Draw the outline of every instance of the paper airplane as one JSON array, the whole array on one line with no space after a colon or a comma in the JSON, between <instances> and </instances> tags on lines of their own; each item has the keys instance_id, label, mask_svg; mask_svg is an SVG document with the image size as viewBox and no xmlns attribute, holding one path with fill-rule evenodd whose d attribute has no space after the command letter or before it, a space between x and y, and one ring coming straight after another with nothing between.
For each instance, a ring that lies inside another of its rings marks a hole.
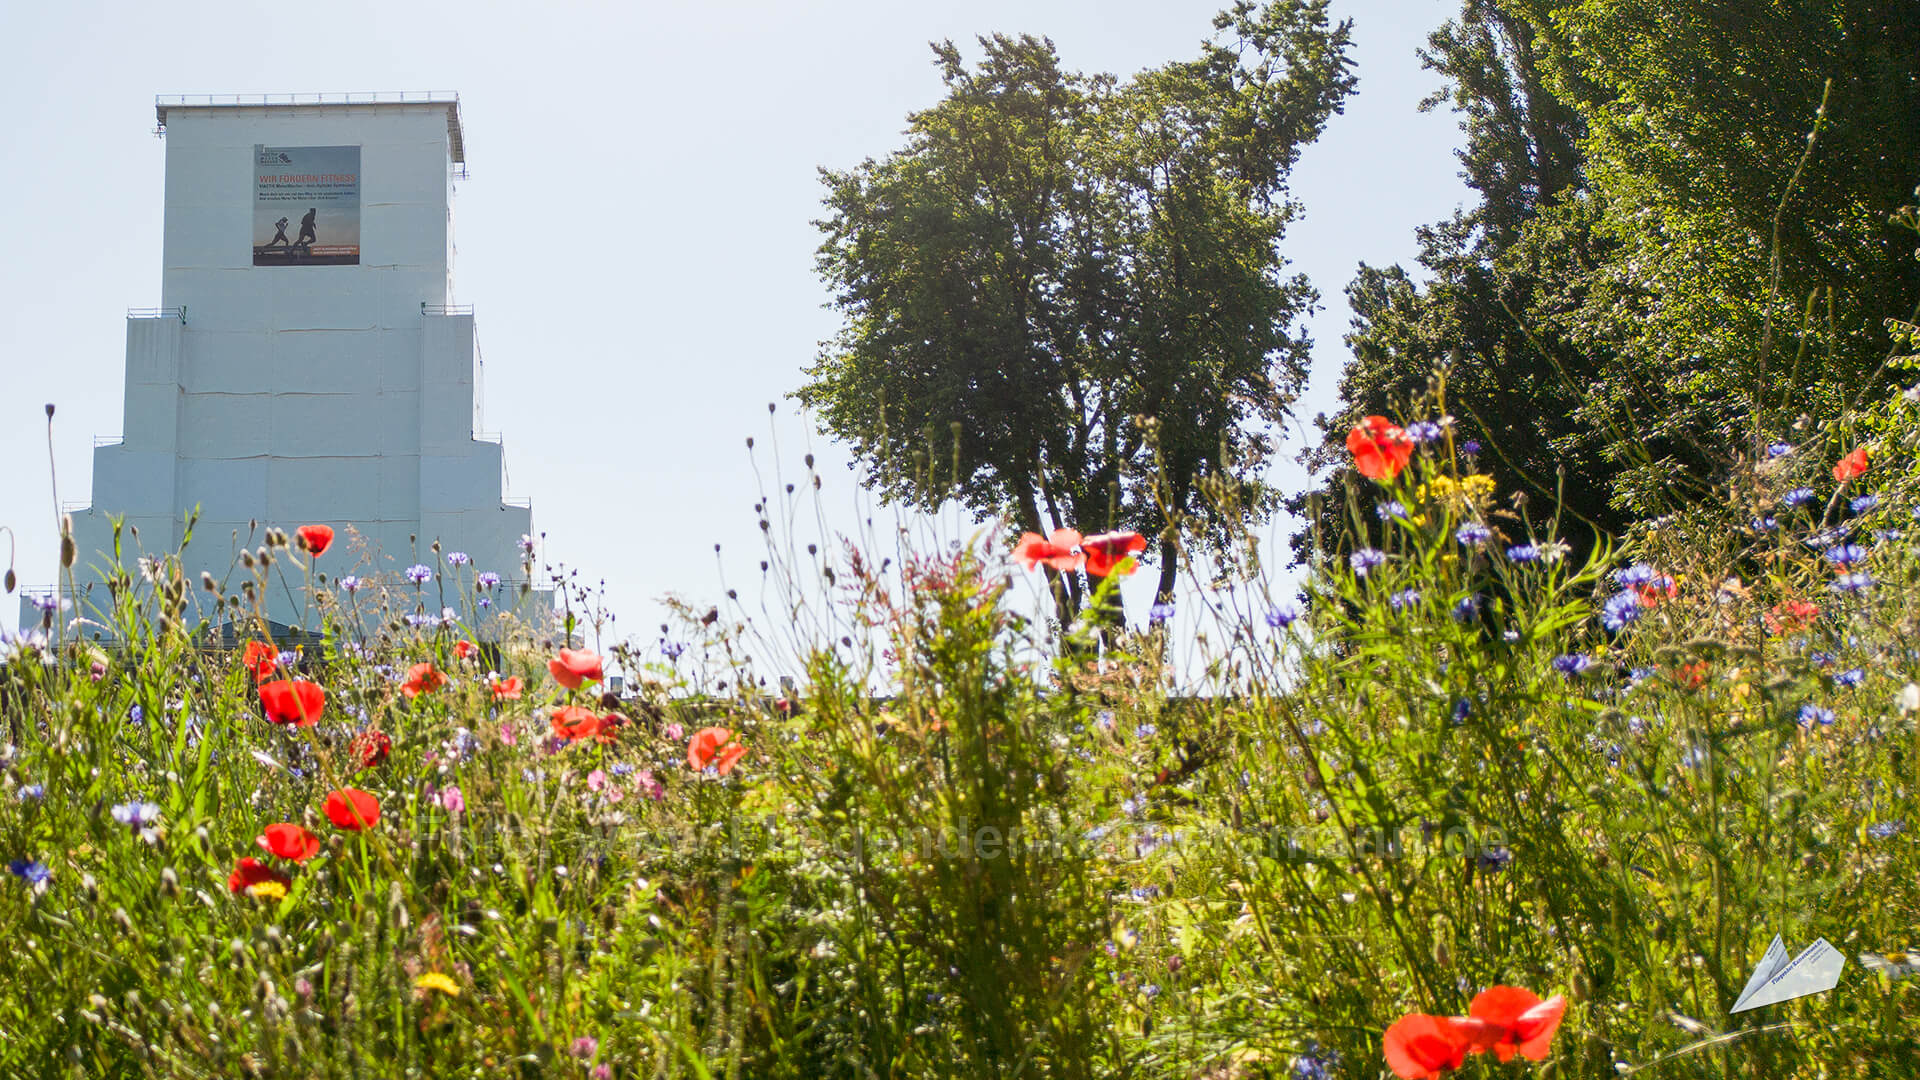
<instances>
[{"instance_id":1,"label":"paper airplane","mask_svg":"<svg viewBox=\"0 0 1920 1080\"><path fill-rule=\"evenodd\" d=\"M1730 1011L1736 1013L1809 995L1828 991L1837 986L1846 958L1823 938L1817 939L1798 956L1789 961L1781 938L1776 935Z\"/></svg>"}]
</instances>

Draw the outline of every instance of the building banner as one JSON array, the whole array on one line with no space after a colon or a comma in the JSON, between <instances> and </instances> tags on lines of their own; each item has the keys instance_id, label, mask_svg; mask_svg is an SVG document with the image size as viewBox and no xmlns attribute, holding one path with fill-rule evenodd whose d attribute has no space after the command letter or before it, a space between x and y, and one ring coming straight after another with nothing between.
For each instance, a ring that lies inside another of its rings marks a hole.
<instances>
[{"instance_id":1,"label":"building banner","mask_svg":"<svg viewBox=\"0 0 1920 1080\"><path fill-rule=\"evenodd\" d=\"M256 144L252 242L253 266L358 265L360 261L360 146L270 147Z\"/></svg>"}]
</instances>

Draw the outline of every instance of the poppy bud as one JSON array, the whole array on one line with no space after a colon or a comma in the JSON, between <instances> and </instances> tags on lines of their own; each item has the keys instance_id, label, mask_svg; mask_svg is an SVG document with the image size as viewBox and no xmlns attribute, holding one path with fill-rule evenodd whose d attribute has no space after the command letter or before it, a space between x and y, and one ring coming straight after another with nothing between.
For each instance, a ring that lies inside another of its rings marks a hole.
<instances>
[{"instance_id":1,"label":"poppy bud","mask_svg":"<svg viewBox=\"0 0 1920 1080\"><path fill-rule=\"evenodd\" d=\"M201 584L204 590L211 593L217 592L217 582L210 572L203 571L201 577Z\"/></svg>"},{"instance_id":2,"label":"poppy bud","mask_svg":"<svg viewBox=\"0 0 1920 1080\"><path fill-rule=\"evenodd\" d=\"M252 552L243 550L240 555L240 561L243 567L250 569L253 567L254 563Z\"/></svg>"},{"instance_id":3,"label":"poppy bud","mask_svg":"<svg viewBox=\"0 0 1920 1080\"><path fill-rule=\"evenodd\" d=\"M55 406L52 402L45 405L45 412L48 419L52 419L55 414Z\"/></svg>"},{"instance_id":4,"label":"poppy bud","mask_svg":"<svg viewBox=\"0 0 1920 1080\"><path fill-rule=\"evenodd\" d=\"M6 572L4 578L5 592L10 593L16 589L17 580L14 570L10 567Z\"/></svg>"},{"instance_id":5,"label":"poppy bud","mask_svg":"<svg viewBox=\"0 0 1920 1080\"><path fill-rule=\"evenodd\" d=\"M179 893L179 886L176 872L171 867L163 868L160 877L160 889L162 896L168 899L176 898Z\"/></svg>"}]
</instances>

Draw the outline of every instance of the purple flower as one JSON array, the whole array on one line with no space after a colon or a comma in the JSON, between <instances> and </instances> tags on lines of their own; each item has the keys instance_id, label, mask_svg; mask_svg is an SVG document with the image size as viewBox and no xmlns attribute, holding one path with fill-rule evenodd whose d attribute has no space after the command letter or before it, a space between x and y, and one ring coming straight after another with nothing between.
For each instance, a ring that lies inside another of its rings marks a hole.
<instances>
[{"instance_id":1,"label":"purple flower","mask_svg":"<svg viewBox=\"0 0 1920 1080\"><path fill-rule=\"evenodd\" d=\"M1422 420L1409 423L1404 430L1406 435L1415 442L1422 445L1429 444L1443 437L1443 428L1441 424L1434 421Z\"/></svg>"},{"instance_id":2,"label":"purple flower","mask_svg":"<svg viewBox=\"0 0 1920 1080\"><path fill-rule=\"evenodd\" d=\"M1391 609L1397 612L1418 604L1421 599L1421 592L1417 589L1409 588L1392 594L1389 598L1389 602Z\"/></svg>"},{"instance_id":3,"label":"purple flower","mask_svg":"<svg viewBox=\"0 0 1920 1080\"><path fill-rule=\"evenodd\" d=\"M1876 583L1868 574L1859 572L1840 574L1830 585L1830 589L1835 592L1843 592L1860 593L1872 587Z\"/></svg>"},{"instance_id":4,"label":"purple flower","mask_svg":"<svg viewBox=\"0 0 1920 1080\"><path fill-rule=\"evenodd\" d=\"M1878 839L1888 839L1904 830L1904 822L1901 818L1877 823L1868 827L1866 831L1869 836Z\"/></svg>"},{"instance_id":5,"label":"purple flower","mask_svg":"<svg viewBox=\"0 0 1920 1080\"><path fill-rule=\"evenodd\" d=\"M499 574L491 571L484 571L476 575L476 585L483 589L490 589L500 584L501 578Z\"/></svg>"},{"instance_id":6,"label":"purple flower","mask_svg":"<svg viewBox=\"0 0 1920 1080\"><path fill-rule=\"evenodd\" d=\"M597 1051L599 1044L597 1038L590 1036L581 1036L572 1041L571 1052L574 1057L584 1060L591 1059Z\"/></svg>"},{"instance_id":7,"label":"purple flower","mask_svg":"<svg viewBox=\"0 0 1920 1080\"><path fill-rule=\"evenodd\" d=\"M1379 520L1386 521L1407 516L1407 511L1404 505L1397 501L1390 501L1376 505L1374 512Z\"/></svg>"},{"instance_id":8,"label":"purple flower","mask_svg":"<svg viewBox=\"0 0 1920 1080\"><path fill-rule=\"evenodd\" d=\"M1452 617L1457 621L1463 623L1469 622L1478 615L1480 601L1477 594L1468 594L1455 603L1451 612Z\"/></svg>"},{"instance_id":9,"label":"purple flower","mask_svg":"<svg viewBox=\"0 0 1920 1080\"><path fill-rule=\"evenodd\" d=\"M1652 583L1656 575L1654 570L1648 563L1638 562L1614 573L1615 582L1624 588L1638 588Z\"/></svg>"},{"instance_id":10,"label":"purple flower","mask_svg":"<svg viewBox=\"0 0 1920 1080\"><path fill-rule=\"evenodd\" d=\"M1751 519L1749 527L1753 532L1770 532L1777 528L1778 523L1776 518L1772 516L1764 516Z\"/></svg>"},{"instance_id":11,"label":"purple flower","mask_svg":"<svg viewBox=\"0 0 1920 1080\"><path fill-rule=\"evenodd\" d=\"M1511 862L1513 857L1511 851L1504 846L1496 845L1487 848L1478 853L1476 860L1481 869L1490 872L1497 872L1503 869Z\"/></svg>"},{"instance_id":12,"label":"purple flower","mask_svg":"<svg viewBox=\"0 0 1920 1080\"><path fill-rule=\"evenodd\" d=\"M1476 440L1472 439L1468 439L1460 445L1461 452L1467 456L1472 457L1478 456L1481 451L1481 444Z\"/></svg>"},{"instance_id":13,"label":"purple flower","mask_svg":"<svg viewBox=\"0 0 1920 1080\"><path fill-rule=\"evenodd\" d=\"M1570 680L1575 678L1586 672L1592 665L1592 660L1587 654L1566 654L1558 656L1552 661L1552 666Z\"/></svg>"},{"instance_id":14,"label":"purple flower","mask_svg":"<svg viewBox=\"0 0 1920 1080\"><path fill-rule=\"evenodd\" d=\"M348 575L338 579L337 585L344 591L351 593L356 592L361 586L361 580L356 576Z\"/></svg>"},{"instance_id":15,"label":"purple flower","mask_svg":"<svg viewBox=\"0 0 1920 1080\"><path fill-rule=\"evenodd\" d=\"M1267 613L1265 617L1267 624L1273 629L1285 629L1299 618L1300 612L1296 606L1290 603L1276 606Z\"/></svg>"},{"instance_id":16,"label":"purple flower","mask_svg":"<svg viewBox=\"0 0 1920 1080\"><path fill-rule=\"evenodd\" d=\"M1170 602L1157 602L1150 607L1148 613L1148 621L1150 625L1160 625L1172 618L1175 613L1175 606Z\"/></svg>"},{"instance_id":17,"label":"purple flower","mask_svg":"<svg viewBox=\"0 0 1920 1080\"><path fill-rule=\"evenodd\" d=\"M134 831L146 830L159 820L162 808L157 804L138 800L111 807L110 813L114 820Z\"/></svg>"},{"instance_id":18,"label":"purple flower","mask_svg":"<svg viewBox=\"0 0 1920 1080\"><path fill-rule=\"evenodd\" d=\"M1638 593L1629 591L1615 594L1604 603L1602 613L1602 624L1609 633L1618 633L1639 618L1643 610L1643 605Z\"/></svg>"},{"instance_id":19,"label":"purple flower","mask_svg":"<svg viewBox=\"0 0 1920 1080\"><path fill-rule=\"evenodd\" d=\"M1865 548L1857 544L1848 543L1831 546L1823 553L1823 557L1835 565L1841 567L1850 567L1866 560L1869 553Z\"/></svg>"},{"instance_id":20,"label":"purple flower","mask_svg":"<svg viewBox=\"0 0 1920 1080\"><path fill-rule=\"evenodd\" d=\"M50 869L38 861L23 859L9 861L8 870L25 881L37 891L43 890L51 875Z\"/></svg>"},{"instance_id":21,"label":"purple flower","mask_svg":"<svg viewBox=\"0 0 1920 1080\"><path fill-rule=\"evenodd\" d=\"M1798 721L1801 726L1810 726L1817 723L1823 726L1831 726L1836 718L1831 710L1808 702L1800 708L1798 715Z\"/></svg>"},{"instance_id":22,"label":"purple flower","mask_svg":"<svg viewBox=\"0 0 1920 1080\"><path fill-rule=\"evenodd\" d=\"M45 785L35 783L23 786L17 793L18 800L23 802L30 800L38 801L45 798Z\"/></svg>"},{"instance_id":23,"label":"purple flower","mask_svg":"<svg viewBox=\"0 0 1920 1080\"><path fill-rule=\"evenodd\" d=\"M1866 493L1851 499L1849 505L1852 513L1859 514L1867 512L1877 507L1879 503L1879 499L1876 493Z\"/></svg>"},{"instance_id":24,"label":"purple flower","mask_svg":"<svg viewBox=\"0 0 1920 1080\"><path fill-rule=\"evenodd\" d=\"M456 567L468 565L471 561L470 556L464 552L455 551L447 553L445 557L445 561L449 566Z\"/></svg>"},{"instance_id":25,"label":"purple flower","mask_svg":"<svg viewBox=\"0 0 1920 1080\"><path fill-rule=\"evenodd\" d=\"M1355 550L1350 556L1350 564L1355 574L1362 577L1366 576L1368 572L1384 564L1387 558L1384 552L1370 547Z\"/></svg>"},{"instance_id":26,"label":"purple flower","mask_svg":"<svg viewBox=\"0 0 1920 1080\"><path fill-rule=\"evenodd\" d=\"M662 654L670 661L677 661L684 652L686 647L683 643L668 641L663 641L660 647Z\"/></svg>"},{"instance_id":27,"label":"purple flower","mask_svg":"<svg viewBox=\"0 0 1920 1080\"><path fill-rule=\"evenodd\" d=\"M438 801L444 810L453 815L458 815L464 812L466 806L462 792L457 785L451 785L439 793Z\"/></svg>"},{"instance_id":28,"label":"purple flower","mask_svg":"<svg viewBox=\"0 0 1920 1080\"><path fill-rule=\"evenodd\" d=\"M1528 564L1537 561L1540 557L1540 549L1532 542L1508 547L1506 555L1513 563Z\"/></svg>"},{"instance_id":29,"label":"purple flower","mask_svg":"<svg viewBox=\"0 0 1920 1080\"><path fill-rule=\"evenodd\" d=\"M1491 539L1492 534L1490 529L1482 523L1468 521L1460 525L1455 532L1455 539L1461 544L1467 546L1476 546L1484 543Z\"/></svg>"},{"instance_id":30,"label":"purple flower","mask_svg":"<svg viewBox=\"0 0 1920 1080\"><path fill-rule=\"evenodd\" d=\"M1790 444L1776 442L1767 447L1766 451L1768 458L1778 458L1786 455L1792 452L1793 448Z\"/></svg>"},{"instance_id":31,"label":"purple flower","mask_svg":"<svg viewBox=\"0 0 1920 1080\"><path fill-rule=\"evenodd\" d=\"M1861 668L1853 668L1838 673L1833 676L1833 681L1838 685L1851 688L1859 686L1864 681L1865 673Z\"/></svg>"},{"instance_id":32,"label":"purple flower","mask_svg":"<svg viewBox=\"0 0 1920 1080\"><path fill-rule=\"evenodd\" d=\"M417 585L423 584L432 579L433 573L431 568L422 564L415 564L405 571L406 578L411 582Z\"/></svg>"},{"instance_id":33,"label":"purple flower","mask_svg":"<svg viewBox=\"0 0 1920 1080\"><path fill-rule=\"evenodd\" d=\"M1780 501L1781 506L1790 508L1797 507L1806 503L1812 499L1814 493L1810 487L1796 487L1783 494Z\"/></svg>"}]
</instances>

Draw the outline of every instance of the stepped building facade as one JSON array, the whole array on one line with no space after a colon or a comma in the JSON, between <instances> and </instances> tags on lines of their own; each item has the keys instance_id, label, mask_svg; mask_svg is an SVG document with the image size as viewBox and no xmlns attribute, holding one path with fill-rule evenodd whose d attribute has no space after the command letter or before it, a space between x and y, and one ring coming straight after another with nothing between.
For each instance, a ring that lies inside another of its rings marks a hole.
<instances>
[{"instance_id":1,"label":"stepped building facade","mask_svg":"<svg viewBox=\"0 0 1920 1080\"><path fill-rule=\"evenodd\" d=\"M503 499L503 447L478 435L480 372L472 312L453 305L452 195L467 161L458 98L448 94L162 97L156 112L165 147L163 270L159 307L129 313L122 438L95 448L91 506L72 510L77 552L65 621L107 604L101 574L113 561L113 521L139 530L123 529L119 563L137 576L137 556L177 549L188 514L198 515L184 558L193 604L215 625L232 620L198 587L201 570L238 587L238 553L261 545L267 526L330 525L337 539L312 569L325 572L348 608L439 616L448 607L483 624L521 601L522 539L531 532L530 505ZM278 567L264 594L268 618L284 627L318 628L317 612L299 593L300 571L283 588ZM22 604L22 627L38 624L50 598L43 592ZM408 579L408 569L424 566L435 576L424 584Z\"/></svg>"}]
</instances>

